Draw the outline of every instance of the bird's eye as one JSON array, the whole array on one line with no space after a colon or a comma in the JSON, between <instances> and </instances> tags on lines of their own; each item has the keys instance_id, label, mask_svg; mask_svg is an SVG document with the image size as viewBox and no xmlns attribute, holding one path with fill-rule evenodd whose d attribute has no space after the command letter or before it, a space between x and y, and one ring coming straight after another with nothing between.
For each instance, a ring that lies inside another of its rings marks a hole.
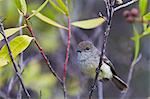
<instances>
[{"instance_id":1,"label":"bird's eye","mask_svg":"<svg viewBox=\"0 0 150 99\"><path fill-rule=\"evenodd\" d=\"M90 48L88 47L86 47L86 50L90 50Z\"/></svg>"}]
</instances>

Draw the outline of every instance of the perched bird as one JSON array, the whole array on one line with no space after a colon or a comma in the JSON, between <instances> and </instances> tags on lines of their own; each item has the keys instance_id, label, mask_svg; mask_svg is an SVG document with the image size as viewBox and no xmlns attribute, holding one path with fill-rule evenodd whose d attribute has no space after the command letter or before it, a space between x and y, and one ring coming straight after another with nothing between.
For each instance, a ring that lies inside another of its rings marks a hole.
<instances>
[{"instance_id":1,"label":"perched bird","mask_svg":"<svg viewBox=\"0 0 150 99\"><path fill-rule=\"evenodd\" d=\"M80 69L83 73L89 77L94 78L96 73L95 71L99 64L101 52L94 46L92 42L88 41L83 41L78 44L77 53L77 61ZM126 91L128 87L126 83L122 80L120 79L116 73L114 68L113 65L108 58L104 55L102 61L102 65L100 69L100 73L98 77L98 80L109 79L107 80L112 80L112 81L117 87L118 88L122 91Z\"/></svg>"}]
</instances>

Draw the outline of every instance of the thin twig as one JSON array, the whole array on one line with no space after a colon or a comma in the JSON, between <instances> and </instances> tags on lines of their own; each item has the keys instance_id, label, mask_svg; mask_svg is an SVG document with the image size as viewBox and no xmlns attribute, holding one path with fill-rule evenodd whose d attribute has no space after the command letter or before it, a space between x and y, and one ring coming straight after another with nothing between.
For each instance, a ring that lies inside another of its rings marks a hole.
<instances>
[{"instance_id":1,"label":"thin twig","mask_svg":"<svg viewBox=\"0 0 150 99\"><path fill-rule=\"evenodd\" d=\"M8 96L11 90L13 86L14 88L14 83L15 85L18 80L18 77L15 75L16 76L12 77L8 86L8 87L7 91L8 89L7 94ZM24 60L22 67L21 71L20 69L20 74L22 75L24 71L25 67L32 59L36 57L36 59L38 55L37 55L33 57L29 57L28 59Z\"/></svg>"},{"instance_id":2,"label":"thin twig","mask_svg":"<svg viewBox=\"0 0 150 99\"><path fill-rule=\"evenodd\" d=\"M17 64L16 64L12 54L8 40L4 31L4 28L2 23L0 21L0 31L6 43L6 44L10 58L13 64L14 68L15 71L17 76L19 79L21 85L27 97L30 99L30 96L28 92L25 87L20 74L17 68Z\"/></svg>"},{"instance_id":3,"label":"thin twig","mask_svg":"<svg viewBox=\"0 0 150 99\"><path fill-rule=\"evenodd\" d=\"M70 16L68 16L68 35L67 46L65 59L64 68L64 73L63 77L64 85L64 99L67 99L66 86L65 87L66 83L65 84L66 81L66 77L67 67L69 56L70 45L71 41L70 42L71 38L71 29Z\"/></svg>"},{"instance_id":4,"label":"thin twig","mask_svg":"<svg viewBox=\"0 0 150 99\"><path fill-rule=\"evenodd\" d=\"M17 99L21 99L22 97L22 92L21 94L22 88L20 83L18 87L20 88L18 88L19 90L17 94Z\"/></svg>"},{"instance_id":5,"label":"thin twig","mask_svg":"<svg viewBox=\"0 0 150 99\"><path fill-rule=\"evenodd\" d=\"M20 55L19 64L20 70L22 70L23 66L23 53L22 51ZM19 86L19 90L17 95L17 99L21 99L22 95L21 90L22 92L22 88L20 84ZM23 18L22 14L21 16L20 14L19 21L19 26L22 26ZM22 27L19 32L20 36L21 35L23 34ZM20 72L20 74L21 74L21 73Z\"/></svg>"},{"instance_id":6,"label":"thin twig","mask_svg":"<svg viewBox=\"0 0 150 99\"><path fill-rule=\"evenodd\" d=\"M27 23L27 28L31 34L34 39L34 43L35 43L38 49L43 57L43 58L45 61L49 69L52 73L57 79L62 86L63 90L64 88L64 83L61 78L60 78L52 67L47 57L44 52L44 51L40 45L39 44L37 40L36 39L35 34L32 29L32 27L30 27L30 25L28 23L27 17L23 17L25 18L26 25Z\"/></svg>"},{"instance_id":7,"label":"thin twig","mask_svg":"<svg viewBox=\"0 0 150 99\"><path fill-rule=\"evenodd\" d=\"M10 91L11 91L13 86L16 82L18 79L16 75L13 77L12 77L9 83L7 91L7 95L9 95ZM20 74L22 74L22 70L24 70L23 59L23 51L20 55L19 63L18 67L20 68ZM21 99L22 94L21 96L21 94L22 88L19 84L19 90L17 95L17 99ZM19 20L19 26L22 26L23 17L20 15ZM19 32L21 36L23 34L23 32L21 28Z\"/></svg>"},{"instance_id":8,"label":"thin twig","mask_svg":"<svg viewBox=\"0 0 150 99\"><path fill-rule=\"evenodd\" d=\"M64 74L63 79L66 80L66 74L68 61L69 57L70 44L71 40L70 42L71 34L71 28L70 21L70 17L68 15L68 38L67 43L66 56L64 66Z\"/></svg>"},{"instance_id":9,"label":"thin twig","mask_svg":"<svg viewBox=\"0 0 150 99\"><path fill-rule=\"evenodd\" d=\"M103 86L102 82L98 82L98 99L103 99Z\"/></svg>"},{"instance_id":10,"label":"thin twig","mask_svg":"<svg viewBox=\"0 0 150 99\"><path fill-rule=\"evenodd\" d=\"M23 60L23 52L21 52L20 56L19 65L20 63L20 67L22 70ZM23 20L23 16L21 15L20 14L19 23L20 28L22 25ZM22 27L19 32L20 35L24 34L23 33Z\"/></svg>"},{"instance_id":11,"label":"thin twig","mask_svg":"<svg viewBox=\"0 0 150 99\"><path fill-rule=\"evenodd\" d=\"M135 62L134 60L131 64L131 66L129 72L127 81L127 85L130 86L130 83L132 78L133 72L135 65L135 63L136 65L138 61L139 63L140 58L141 60L142 54L139 54L138 58L137 58ZM122 94L120 98L121 99L125 99L125 98L127 94L128 90L126 92L122 93Z\"/></svg>"},{"instance_id":12,"label":"thin twig","mask_svg":"<svg viewBox=\"0 0 150 99\"><path fill-rule=\"evenodd\" d=\"M104 33L104 38L102 47L101 52L99 65L96 69L96 73L94 81L92 87L90 91L89 98L90 99L92 98L92 94L95 89L97 80L98 78L98 76L100 72L100 68L102 64L102 59L105 52L106 45L107 43L107 39L110 32L112 18L114 11L113 12L113 7L112 3L108 0L105 0L107 1L103 0L105 1L106 6L108 19L107 24L106 31Z\"/></svg>"},{"instance_id":13,"label":"thin twig","mask_svg":"<svg viewBox=\"0 0 150 99\"><path fill-rule=\"evenodd\" d=\"M119 6L115 8L114 7L114 11L120 10L120 9L128 6L138 1L139 0L132 0L128 2Z\"/></svg>"},{"instance_id":14,"label":"thin twig","mask_svg":"<svg viewBox=\"0 0 150 99\"><path fill-rule=\"evenodd\" d=\"M18 80L18 78L16 75L14 76L10 79L8 86L6 94L7 92L7 95L8 97L10 93L14 84L14 80L15 76Z\"/></svg>"},{"instance_id":15,"label":"thin twig","mask_svg":"<svg viewBox=\"0 0 150 99\"><path fill-rule=\"evenodd\" d=\"M42 91L40 89L40 99L42 99Z\"/></svg>"},{"instance_id":16,"label":"thin twig","mask_svg":"<svg viewBox=\"0 0 150 99\"><path fill-rule=\"evenodd\" d=\"M130 5L136 2L137 1L139 0L133 0L115 8L113 8L114 2L113 0L111 3L111 0L104 0L106 5L107 15L108 19L107 17L107 24L106 31L104 33L104 38L102 47L101 52L99 65L96 69L96 73L95 77L91 90L90 89L89 99L91 99L92 95L93 92L96 86L96 84L100 70L100 68L102 64L102 60L103 56L105 53L106 46L107 42L108 36L110 32L111 27L111 23L114 12L122 8Z\"/></svg>"}]
</instances>

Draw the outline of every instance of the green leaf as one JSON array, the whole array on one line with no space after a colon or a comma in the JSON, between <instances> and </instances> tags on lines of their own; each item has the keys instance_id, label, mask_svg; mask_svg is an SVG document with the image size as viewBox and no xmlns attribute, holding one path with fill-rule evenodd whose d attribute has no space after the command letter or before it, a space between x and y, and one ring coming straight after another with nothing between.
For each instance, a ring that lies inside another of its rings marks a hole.
<instances>
[{"instance_id":1,"label":"green leaf","mask_svg":"<svg viewBox=\"0 0 150 99\"><path fill-rule=\"evenodd\" d=\"M20 30L21 29L26 27L27 25L26 24L23 26L15 28L10 28L3 31L6 33L6 37L8 37L14 34ZM3 40L3 36L1 34L0 37L0 41Z\"/></svg>"},{"instance_id":2,"label":"green leaf","mask_svg":"<svg viewBox=\"0 0 150 99\"><path fill-rule=\"evenodd\" d=\"M50 3L55 9L56 10L61 13L64 14L66 14L63 10L56 5L52 0L49 0Z\"/></svg>"},{"instance_id":3,"label":"green leaf","mask_svg":"<svg viewBox=\"0 0 150 99\"><path fill-rule=\"evenodd\" d=\"M146 21L150 21L150 12L148 13L147 14L143 16L143 20Z\"/></svg>"},{"instance_id":4,"label":"green leaf","mask_svg":"<svg viewBox=\"0 0 150 99\"><path fill-rule=\"evenodd\" d=\"M15 0L15 3L18 9L21 10L21 5L20 0Z\"/></svg>"},{"instance_id":5,"label":"green leaf","mask_svg":"<svg viewBox=\"0 0 150 99\"><path fill-rule=\"evenodd\" d=\"M39 12L47 5L48 1L49 0L47 0L36 10L35 11L35 12L30 15L27 19L29 19L35 15Z\"/></svg>"},{"instance_id":6,"label":"green leaf","mask_svg":"<svg viewBox=\"0 0 150 99\"><path fill-rule=\"evenodd\" d=\"M5 58L4 60L1 56L0 61L0 67L7 65L9 63Z\"/></svg>"},{"instance_id":7,"label":"green leaf","mask_svg":"<svg viewBox=\"0 0 150 99\"><path fill-rule=\"evenodd\" d=\"M98 18L97 18L86 20L73 22L71 24L74 26L85 29L90 29L95 28L105 22L106 19L101 17Z\"/></svg>"},{"instance_id":8,"label":"green leaf","mask_svg":"<svg viewBox=\"0 0 150 99\"><path fill-rule=\"evenodd\" d=\"M69 14L68 7L66 6L62 0L56 0L61 9L62 9L68 17Z\"/></svg>"},{"instance_id":9,"label":"green leaf","mask_svg":"<svg viewBox=\"0 0 150 99\"><path fill-rule=\"evenodd\" d=\"M25 16L27 13L27 5L25 0L20 0L21 4L21 6L22 10L21 10Z\"/></svg>"},{"instance_id":10,"label":"green leaf","mask_svg":"<svg viewBox=\"0 0 150 99\"><path fill-rule=\"evenodd\" d=\"M27 5L25 0L15 0L15 2L17 6L17 7L20 11L21 13L22 11L25 16L27 13Z\"/></svg>"},{"instance_id":11,"label":"green leaf","mask_svg":"<svg viewBox=\"0 0 150 99\"><path fill-rule=\"evenodd\" d=\"M140 0L139 3L139 7L141 16L143 16L145 13L147 9L148 0Z\"/></svg>"},{"instance_id":12,"label":"green leaf","mask_svg":"<svg viewBox=\"0 0 150 99\"><path fill-rule=\"evenodd\" d=\"M133 61L136 61L138 57L140 48L140 36L137 31L135 27L133 27L134 31L133 30L134 36L132 39L134 42L135 46L133 47L135 47L134 52L134 57Z\"/></svg>"},{"instance_id":13,"label":"green leaf","mask_svg":"<svg viewBox=\"0 0 150 99\"><path fill-rule=\"evenodd\" d=\"M149 27L140 35L140 39L142 37L150 34L150 27Z\"/></svg>"},{"instance_id":14,"label":"green leaf","mask_svg":"<svg viewBox=\"0 0 150 99\"><path fill-rule=\"evenodd\" d=\"M36 13L38 14L34 15L43 21L47 23L56 27L68 30L68 28L59 24L56 22L45 16L40 13ZM34 10L33 12L35 12Z\"/></svg>"},{"instance_id":15,"label":"green leaf","mask_svg":"<svg viewBox=\"0 0 150 99\"><path fill-rule=\"evenodd\" d=\"M31 42L33 38L26 35L20 35L22 36L18 36L11 41L10 42L10 48L12 52L13 57L15 58L23 51L28 47ZM5 44L0 51L0 60L3 60L1 61L0 62L0 67L6 65L11 61L10 58L6 44ZM6 64L3 63L4 61L5 63Z\"/></svg>"}]
</instances>

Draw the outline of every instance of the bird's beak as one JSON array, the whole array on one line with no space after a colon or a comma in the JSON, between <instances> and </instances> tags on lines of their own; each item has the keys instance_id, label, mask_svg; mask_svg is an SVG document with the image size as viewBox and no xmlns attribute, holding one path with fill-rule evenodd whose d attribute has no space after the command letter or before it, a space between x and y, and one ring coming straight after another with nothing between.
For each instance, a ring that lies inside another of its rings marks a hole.
<instances>
[{"instance_id":1,"label":"bird's beak","mask_svg":"<svg viewBox=\"0 0 150 99\"><path fill-rule=\"evenodd\" d=\"M77 50L77 52L81 53L81 50Z\"/></svg>"}]
</instances>

